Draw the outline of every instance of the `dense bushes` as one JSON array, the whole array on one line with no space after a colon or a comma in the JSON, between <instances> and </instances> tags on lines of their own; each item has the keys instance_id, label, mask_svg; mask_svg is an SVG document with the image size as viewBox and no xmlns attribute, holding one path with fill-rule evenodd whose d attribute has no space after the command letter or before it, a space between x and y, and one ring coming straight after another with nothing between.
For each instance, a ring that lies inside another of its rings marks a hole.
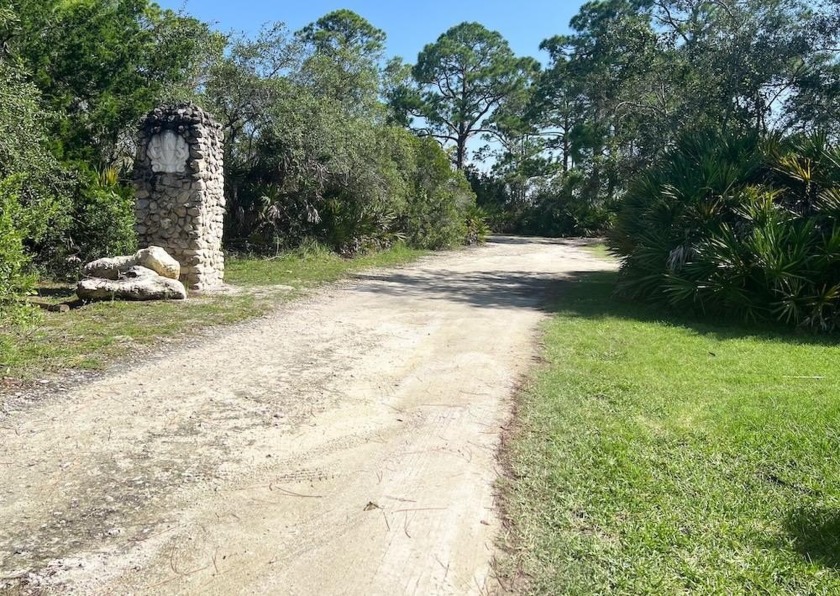
<instances>
[{"instance_id":1,"label":"dense bushes","mask_svg":"<svg viewBox=\"0 0 840 596\"><path fill-rule=\"evenodd\" d=\"M16 301L30 292L34 282L33 276L27 272L28 258L24 246L24 231L26 227L21 220L23 214L18 198L18 186L13 179L0 180L0 320L17 317L21 310Z\"/></svg>"},{"instance_id":2,"label":"dense bushes","mask_svg":"<svg viewBox=\"0 0 840 596\"><path fill-rule=\"evenodd\" d=\"M586 178L580 171L572 170L564 176L539 186L535 190L529 203L518 216L516 231L524 234L553 237L592 236L603 234L609 226L612 213L610 204L595 196L588 195L585 186Z\"/></svg>"},{"instance_id":3,"label":"dense bushes","mask_svg":"<svg viewBox=\"0 0 840 596\"><path fill-rule=\"evenodd\" d=\"M452 170L449 158L437 142L429 138L420 139L412 138L411 142L414 155L411 175L412 191L405 210L400 219L409 243L422 248L437 249L464 243L482 240L487 231L480 226L481 216L475 209L475 196L462 173Z\"/></svg>"},{"instance_id":4,"label":"dense bushes","mask_svg":"<svg viewBox=\"0 0 840 596\"><path fill-rule=\"evenodd\" d=\"M268 253L293 248L312 238L345 255L385 247L401 239L418 248L441 248L465 241L467 210L476 201L462 174L453 170L445 151L432 139L420 139L405 129L388 123L387 110L379 101L383 84L377 62L385 35L348 11L337 11L292 36L280 24L266 29L255 39L235 40L228 55L212 67L203 101L226 126L226 191L229 212L224 239L229 249Z\"/></svg>"},{"instance_id":5,"label":"dense bushes","mask_svg":"<svg viewBox=\"0 0 840 596\"><path fill-rule=\"evenodd\" d=\"M462 174L451 169L447 155L433 139L419 139L404 129L351 117L330 101L315 98L298 88L296 101L273 106L272 111L281 110L284 117L274 116L252 139L257 149L253 156L245 156L237 145L230 146L226 243L231 249L266 253L295 247L313 238L346 255L386 247L400 238L419 248L440 248L464 242L467 210L476 201Z\"/></svg>"},{"instance_id":6,"label":"dense bushes","mask_svg":"<svg viewBox=\"0 0 840 596\"><path fill-rule=\"evenodd\" d=\"M55 241L69 224L70 195L66 175L47 149L41 126L43 115L39 108L39 92L15 69L0 61L0 319L20 314L21 310L15 306L17 299L31 290L33 279L30 266L31 258L40 248Z\"/></svg>"},{"instance_id":7,"label":"dense bushes","mask_svg":"<svg viewBox=\"0 0 840 596\"><path fill-rule=\"evenodd\" d=\"M497 232L552 237L593 236L603 235L610 226L615 213L616 200L607 200L597 191L589 187L590 180L582 170L575 169L553 176L529 181L527 192L515 192L510 183L492 173L484 173L469 168L467 177L477 197L478 204L484 211L491 228Z\"/></svg>"},{"instance_id":8,"label":"dense bushes","mask_svg":"<svg viewBox=\"0 0 840 596\"><path fill-rule=\"evenodd\" d=\"M136 243L133 187L120 183L118 171L112 167L99 172L93 172L81 165L77 171L78 181L76 193L74 199L73 224L68 232L70 244L69 250L84 262L107 256L130 254L136 250Z\"/></svg>"},{"instance_id":9,"label":"dense bushes","mask_svg":"<svg viewBox=\"0 0 840 596\"><path fill-rule=\"evenodd\" d=\"M687 136L660 163L640 176L630 187L611 237L612 249L624 258L619 291L627 296L711 314L734 314L749 320L773 320L823 331L840 329L840 150L820 135L784 141L732 135Z\"/></svg>"}]
</instances>

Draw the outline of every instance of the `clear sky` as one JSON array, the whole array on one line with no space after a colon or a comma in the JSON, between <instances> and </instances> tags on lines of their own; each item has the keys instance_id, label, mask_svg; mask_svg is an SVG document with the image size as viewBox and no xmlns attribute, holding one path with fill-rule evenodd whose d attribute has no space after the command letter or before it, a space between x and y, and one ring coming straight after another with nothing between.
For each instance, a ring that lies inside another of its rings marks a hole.
<instances>
[{"instance_id":1,"label":"clear sky","mask_svg":"<svg viewBox=\"0 0 840 596\"><path fill-rule=\"evenodd\" d=\"M544 61L545 55L538 50L539 43L547 37L568 32L568 24L583 2L579 0L414 0L410 2L402 0L347 0L343 1L317 0L156 0L161 6L185 12L212 24L221 31L241 31L252 33L268 22L283 21L293 32L333 10L344 8L352 10L388 34L388 55L401 56L411 64L425 44L432 42L448 28L464 21L478 21L490 29L499 31L510 43L515 53L522 56L529 55Z\"/></svg>"}]
</instances>

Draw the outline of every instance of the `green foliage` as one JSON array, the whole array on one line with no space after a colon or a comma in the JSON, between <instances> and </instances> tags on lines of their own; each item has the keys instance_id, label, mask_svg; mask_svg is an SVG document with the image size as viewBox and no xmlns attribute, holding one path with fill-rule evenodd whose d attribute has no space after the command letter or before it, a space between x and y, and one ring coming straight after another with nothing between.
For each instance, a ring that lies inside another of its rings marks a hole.
<instances>
[{"instance_id":1,"label":"green foliage","mask_svg":"<svg viewBox=\"0 0 840 596\"><path fill-rule=\"evenodd\" d=\"M417 85L415 92L399 94L393 99L404 102L403 108L424 119L430 134L441 141L455 143L455 166L460 170L466 166L467 143L473 136L488 131L485 126L494 109L523 88L537 64L533 59L517 59L505 39L497 32L488 30L482 24L465 22L453 27L441 35L435 43L426 45L419 55L412 72Z\"/></svg>"},{"instance_id":2,"label":"green foliage","mask_svg":"<svg viewBox=\"0 0 840 596\"><path fill-rule=\"evenodd\" d=\"M409 245L432 249L445 248L471 241L470 235L474 230L475 222L468 222L475 199L467 181L461 173L452 170L449 158L437 142L430 138L414 139L415 153L415 162L412 166L413 190L403 217L403 226Z\"/></svg>"},{"instance_id":3,"label":"green foliage","mask_svg":"<svg viewBox=\"0 0 840 596\"><path fill-rule=\"evenodd\" d=\"M66 227L69 223L66 214L69 204L69 187L66 173L46 148L46 140L43 129L43 120L51 116L39 107L40 95L36 88L28 82L21 72L0 61L0 180L14 176L18 177L20 205L29 213L28 224L23 236L27 242L38 243Z\"/></svg>"},{"instance_id":4,"label":"green foliage","mask_svg":"<svg viewBox=\"0 0 840 596\"><path fill-rule=\"evenodd\" d=\"M470 205L464 215L465 237L464 243L471 246L484 243L492 232L488 222L489 216L487 212L476 205Z\"/></svg>"},{"instance_id":5,"label":"green foliage","mask_svg":"<svg viewBox=\"0 0 840 596\"><path fill-rule=\"evenodd\" d=\"M624 258L620 291L630 297L667 303L674 308L696 310L711 314L735 314L749 320L773 320L823 331L836 330L840 325L840 200L840 150L820 135L783 142L776 140L761 142L757 136L711 135L685 138L659 165L651 168L632 184L611 237L612 248Z\"/></svg>"},{"instance_id":6,"label":"green foliage","mask_svg":"<svg viewBox=\"0 0 840 596\"><path fill-rule=\"evenodd\" d=\"M524 198L519 191L512 191L511 183L493 173L481 173L475 170L468 170L468 179L477 196L478 205L483 209L491 228L497 232L552 237L589 236L603 235L610 225L614 216L615 205L592 198L586 185L587 179L584 173L576 169L564 173L547 179L533 177L527 181L528 191Z\"/></svg>"},{"instance_id":7,"label":"green foliage","mask_svg":"<svg viewBox=\"0 0 840 596\"><path fill-rule=\"evenodd\" d=\"M27 231L31 229L33 222L19 203L20 179L8 178L0 181L0 328L10 321L16 322L25 317L28 311L22 304L21 299L31 293L35 280L29 268L30 261L24 246Z\"/></svg>"},{"instance_id":8,"label":"green foliage","mask_svg":"<svg viewBox=\"0 0 840 596\"><path fill-rule=\"evenodd\" d=\"M823 129L836 136L840 67L837 59L838 19L837 3L802 0L742 0L721 2L710 0L612 0L585 2L571 23L572 33L547 39L539 46L549 54L549 62L537 81L527 120L539 133L549 163L558 165L562 176L574 169L587 178L581 191L595 216L623 198L630 180L661 158L682 135L717 127L733 131L786 134ZM556 176L547 165L541 175Z\"/></svg>"},{"instance_id":9,"label":"green foliage","mask_svg":"<svg viewBox=\"0 0 840 596\"><path fill-rule=\"evenodd\" d=\"M585 176L577 170L572 170L565 175L536 188L529 202L518 215L518 221L515 229L523 234L553 237L564 237L577 236L590 237L604 234L612 220L612 206L597 201L593 201L586 195Z\"/></svg>"},{"instance_id":10,"label":"green foliage","mask_svg":"<svg viewBox=\"0 0 840 596\"><path fill-rule=\"evenodd\" d=\"M75 201L74 224L70 231L70 235L78 252L77 256L84 262L108 256L131 254L137 249L136 236L134 229L134 188L120 184L116 170L109 168L98 173L87 171L80 172L80 183Z\"/></svg>"},{"instance_id":11,"label":"green foliage","mask_svg":"<svg viewBox=\"0 0 840 596\"><path fill-rule=\"evenodd\" d=\"M376 28L358 14L346 9L331 12L299 31L295 36L304 43L305 59L296 78L310 89L313 94L320 98L328 98L340 103L348 113L356 115L370 115L371 110L379 110L379 63L383 56L386 37L385 32Z\"/></svg>"},{"instance_id":12,"label":"green foliage","mask_svg":"<svg viewBox=\"0 0 840 596\"><path fill-rule=\"evenodd\" d=\"M0 324L25 316L29 311L20 305L20 300L31 291L33 281L31 265L31 256L43 253L45 248L60 242L61 235L69 225L70 195L65 173L47 150L41 126L43 115L38 104L40 98L38 92L19 71L0 60Z\"/></svg>"},{"instance_id":13,"label":"green foliage","mask_svg":"<svg viewBox=\"0 0 840 596\"><path fill-rule=\"evenodd\" d=\"M38 265L55 274L66 268L68 254L87 258L120 252L133 247L131 190L100 181L92 172L114 168L121 174L132 164L136 122L141 115L169 96L189 95L199 83L201 69L209 57L221 51L222 37L201 22L162 9L148 0L11 0L0 15L0 179L20 175L19 203L28 216L28 229L20 231L23 244Z\"/></svg>"},{"instance_id":14,"label":"green foliage","mask_svg":"<svg viewBox=\"0 0 840 596\"><path fill-rule=\"evenodd\" d=\"M31 74L55 118L48 122L55 152L62 159L88 161L93 168L112 164L122 158L130 158L130 143L135 122L158 103L173 95L186 94L196 84L201 65L208 55L221 50L221 36L210 32L207 24L160 8L149 0L10 0L10 8L16 19L7 22L0 33L11 53Z\"/></svg>"},{"instance_id":15,"label":"green foliage","mask_svg":"<svg viewBox=\"0 0 840 596\"><path fill-rule=\"evenodd\" d=\"M313 238L344 255L387 247L402 239L417 247L442 247L465 241L464 211L474 200L461 175L452 171L445 153L431 138L421 141L400 127L388 123L386 111L378 99L385 83L376 69L385 35L350 11L337 11L290 36L281 25L268 28L256 40L237 40L226 57L213 67L207 86L207 98L226 125L227 192L229 211L226 233L227 244L235 249L272 253L295 247Z\"/></svg>"}]
</instances>

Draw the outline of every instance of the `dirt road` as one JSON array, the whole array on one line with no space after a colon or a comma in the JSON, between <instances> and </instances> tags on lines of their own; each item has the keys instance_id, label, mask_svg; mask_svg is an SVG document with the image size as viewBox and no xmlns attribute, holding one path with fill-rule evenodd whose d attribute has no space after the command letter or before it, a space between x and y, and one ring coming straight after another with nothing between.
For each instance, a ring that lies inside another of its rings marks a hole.
<instances>
[{"instance_id":1,"label":"dirt road","mask_svg":"<svg viewBox=\"0 0 840 596\"><path fill-rule=\"evenodd\" d=\"M491 566L499 524L494 506L495 455L517 381L532 362L542 303L564 273L609 267L571 242L499 238L482 248L430 257L411 267L367 274L285 307L265 318L216 332L173 353L127 367L7 416L0 426L0 581L16 592L142 594L479 594L494 589Z\"/></svg>"}]
</instances>

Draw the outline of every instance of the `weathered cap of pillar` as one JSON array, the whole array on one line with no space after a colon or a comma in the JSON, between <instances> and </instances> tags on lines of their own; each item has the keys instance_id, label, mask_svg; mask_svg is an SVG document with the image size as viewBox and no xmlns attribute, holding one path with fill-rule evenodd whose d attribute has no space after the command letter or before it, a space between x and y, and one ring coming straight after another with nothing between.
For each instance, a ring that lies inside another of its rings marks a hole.
<instances>
[{"instance_id":1,"label":"weathered cap of pillar","mask_svg":"<svg viewBox=\"0 0 840 596\"><path fill-rule=\"evenodd\" d=\"M191 129L204 129L212 131L222 141L223 134L221 125L206 111L192 103L179 103L159 106L147 114L140 124L141 134L146 137L159 133L163 130L174 130L182 133L187 132Z\"/></svg>"}]
</instances>

